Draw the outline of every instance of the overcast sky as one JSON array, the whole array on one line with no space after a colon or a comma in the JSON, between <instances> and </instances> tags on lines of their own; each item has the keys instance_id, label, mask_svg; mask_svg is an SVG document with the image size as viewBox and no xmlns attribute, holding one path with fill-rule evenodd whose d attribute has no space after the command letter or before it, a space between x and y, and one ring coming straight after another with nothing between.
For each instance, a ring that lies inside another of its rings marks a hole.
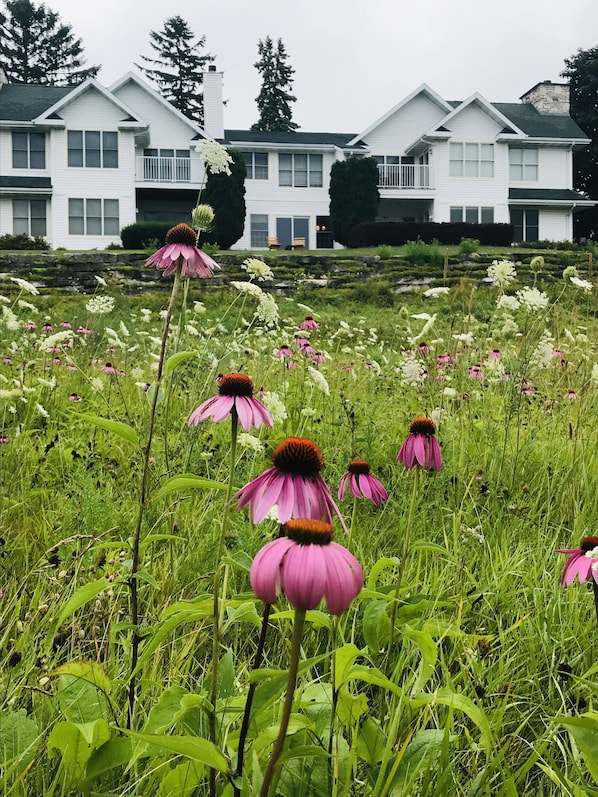
<instances>
[{"instance_id":1,"label":"overcast sky","mask_svg":"<svg viewBox=\"0 0 598 797\"><path fill-rule=\"evenodd\" d=\"M255 100L260 88L260 77L253 65L257 59L257 42L267 36L284 41L291 65L295 69L293 119L304 131L361 132L424 81L446 99L465 99L476 91L491 101L516 101L527 90L542 80L559 81L564 62L578 50L598 46L598 0L432 0L412 2L405 0L214 0L44 0L47 7L58 13L63 24L71 24L75 37L82 39L87 65L102 64L98 80L107 87L140 62L140 55L154 56L148 33L161 30L167 18L178 15L184 18L197 37L206 35L205 50L215 56L217 69L224 72L225 128L247 128L258 119Z\"/></svg>"}]
</instances>

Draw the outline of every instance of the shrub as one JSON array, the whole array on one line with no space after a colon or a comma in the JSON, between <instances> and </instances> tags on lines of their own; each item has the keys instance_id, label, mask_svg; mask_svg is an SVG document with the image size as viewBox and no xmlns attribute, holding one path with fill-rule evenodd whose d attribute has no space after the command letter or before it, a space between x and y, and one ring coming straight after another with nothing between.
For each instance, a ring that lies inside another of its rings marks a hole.
<instances>
[{"instance_id":1,"label":"shrub","mask_svg":"<svg viewBox=\"0 0 598 797\"><path fill-rule=\"evenodd\" d=\"M214 220L209 230L202 232L200 240L202 247L204 243L217 244L220 249L229 249L243 235L246 211L245 194L245 184L246 170L244 157L240 151L233 148L226 149L233 160L230 166L231 174L221 173L209 173L205 189L202 196L202 202L211 206L214 211Z\"/></svg>"},{"instance_id":2,"label":"shrub","mask_svg":"<svg viewBox=\"0 0 598 797\"><path fill-rule=\"evenodd\" d=\"M49 250L50 246L44 237L39 236L31 237L25 233L19 234L7 234L0 236L0 250Z\"/></svg>"},{"instance_id":3,"label":"shrub","mask_svg":"<svg viewBox=\"0 0 598 797\"><path fill-rule=\"evenodd\" d=\"M379 282L368 281L357 284L351 291L350 297L353 301L359 304L372 304L377 307L390 307L394 306L395 300L395 295L392 287L389 282Z\"/></svg>"},{"instance_id":4,"label":"shrub","mask_svg":"<svg viewBox=\"0 0 598 797\"><path fill-rule=\"evenodd\" d=\"M373 223L378 211L379 200L378 179L378 166L376 160L370 157L362 158L351 156L347 160L335 162L331 168L329 193L330 199L330 218L334 239L344 245L353 246L348 241L349 234L357 223ZM384 240L377 243L391 243Z\"/></svg>"},{"instance_id":5,"label":"shrub","mask_svg":"<svg viewBox=\"0 0 598 797\"><path fill-rule=\"evenodd\" d=\"M378 257L382 260L386 260L391 258L393 254L392 247L387 245L381 245L377 247L376 253Z\"/></svg>"},{"instance_id":6,"label":"shrub","mask_svg":"<svg viewBox=\"0 0 598 797\"><path fill-rule=\"evenodd\" d=\"M466 256L471 255L479 251L480 243L479 239L463 237L459 244L459 254Z\"/></svg>"},{"instance_id":7,"label":"shrub","mask_svg":"<svg viewBox=\"0 0 598 797\"><path fill-rule=\"evenodd\" d=\"M120 233L122 244L124 249L144 249L148 247L148 242L152 242L157 241L160 247L164 244L167 231L173 226L172 222L157 222L139 222L123 227Z\"/></svg>"},{"instance_id":8,"label":"shrub","mask_svg":"<svg viewBox=\"0 0 598 797\"><path fill-rule=\"evenodd\" d=\"M419 238L414 241L409 241L405 244L404 253L404 258L414 265L436 265L442 262L443 256L438 245L438 241L434 241L430 243L426 243Z\"/></svg>"}]
</instances>

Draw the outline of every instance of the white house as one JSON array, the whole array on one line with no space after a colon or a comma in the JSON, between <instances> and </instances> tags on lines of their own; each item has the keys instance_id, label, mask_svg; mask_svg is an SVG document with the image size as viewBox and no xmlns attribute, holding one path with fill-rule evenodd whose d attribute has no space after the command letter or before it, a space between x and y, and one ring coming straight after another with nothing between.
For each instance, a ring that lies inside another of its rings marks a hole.
<instances>
[{"instance_id":1,"label":"white house","mask_svg":"<svg viewBox=\"0 0 598 797\"><path fill-rule=\"evenodd\" d=\"M328 248L334 245L329 218L329 179L332 164L351 155L374 156L379 163L380 219L420 221L512 222L515 227L515 240L571 240L573 214L579 209L597 204L572 189L572 152L590 141L570 117L567 84L538 83L516 103L490 103L477 93L462 102L446 101L424 84L360 133L263 132L224 129L221 74L212 67L204 77L204 128L186 118L137 75L130 72L108 89L91 79L74 88L0 83L0 234L22 232L44 236L54 248L99 249L120 241L119 232L124 225L143 220L187 221L204 181L203 165L195 147L205 137L242 150L247 166L245 232L234 248L247 249L267 248L269 238L276 237L282 247L291 246L296 238L305 239L306 248Z\"/></svg>"}]
</instances>

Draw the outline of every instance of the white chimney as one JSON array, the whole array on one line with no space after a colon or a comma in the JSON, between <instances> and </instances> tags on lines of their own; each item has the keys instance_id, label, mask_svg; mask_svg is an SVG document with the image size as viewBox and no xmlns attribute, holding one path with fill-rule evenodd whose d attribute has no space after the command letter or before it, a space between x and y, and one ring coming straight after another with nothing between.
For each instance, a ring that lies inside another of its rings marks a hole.
<instances>
[{"instance_id":1,"label":"white chimney","mask_svg":"<svg viewBox=\"0 0 598 797\"><path fill-rule=\"evenodd\" d=\"M210 65L207 72L203 75L204 130L208 137L216 139L224 139L223 101L223 72L217 72L215 65Z\"/></svg>"}]
</instances>

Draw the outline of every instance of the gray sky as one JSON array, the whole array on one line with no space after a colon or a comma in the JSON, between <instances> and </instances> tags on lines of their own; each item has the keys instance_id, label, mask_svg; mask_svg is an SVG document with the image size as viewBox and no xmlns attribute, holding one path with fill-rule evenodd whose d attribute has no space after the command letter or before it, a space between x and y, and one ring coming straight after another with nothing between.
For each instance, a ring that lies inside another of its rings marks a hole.
<instances>
[{"instance_id":1,"label":"gray sky","mask_svg":"<svg viewBox=\"0 0 598 797\"><path fill-rule=\"evenodd\" d=\"M260 88L260 77L253 65L257 59L257 42L267 36L282 39L295 72L293 118L304 131L360 132L424 81L446 99L464 99L477 91L490 101L515 101L532 86L543 80L559 81L565 60L579 50L598 46L598 0L430 0L410 3L405 0L224 0L100 0L45 0L46 6L59 14L62 22L72 26L74 35L82 40L88 65L102 64L98 80L108 86L129 70L133 70L141 55L153 56L148 32L161 30L166 19L178 15L185 19L197 37L206 35L206 50L216 57L216 67L224 73L225 128L247 128L258 119L255 100Z\"/></svg>"}]
</instances>

